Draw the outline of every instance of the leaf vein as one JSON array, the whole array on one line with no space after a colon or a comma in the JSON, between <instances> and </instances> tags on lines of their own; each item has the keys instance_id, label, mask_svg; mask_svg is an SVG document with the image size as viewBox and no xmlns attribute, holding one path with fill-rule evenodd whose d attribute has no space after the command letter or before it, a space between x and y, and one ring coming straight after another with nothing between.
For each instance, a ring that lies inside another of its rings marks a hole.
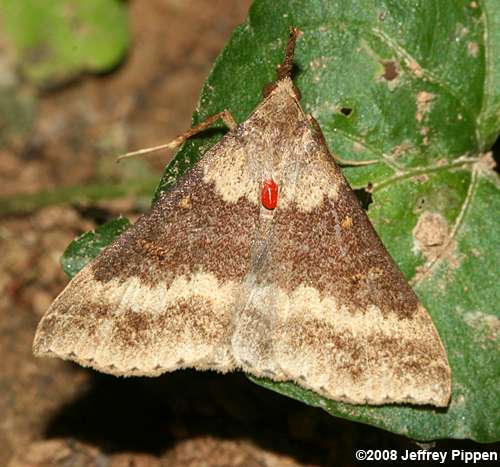
<instances>
[{"instance_id":1,"label":"leaf vein","mask_svg":"<svg viewBox=\"0 0 500 467\"><path fill-rule=\"evenodd\" d=\"M393 158L389 155L382 151L378 150L372 146L367 143L361 138L342 129L335 127L335 131L351 141L359 144L365 148L372 153L382 158L381 162L385 163L388 166L396 172L401 171L401 166L394 162Z\"/></svg>"},{"instance_id":2,"label":"leaf vein","mask_svg":"<svg viewBox=\"0 0 500 467\"><path fill-rule=\"evenodd\" d=\"M412 169L404 171L400 171L394 176L377 183L376 181L373 185L373 193L377 190L383 189L386 185L419 175L432 173L468 165L478 163L482 160L477 157L462 157L449 164L444 165L440 164L430 165L424 168L420 167L416 169Z\"/></svg>"}]
</instances>

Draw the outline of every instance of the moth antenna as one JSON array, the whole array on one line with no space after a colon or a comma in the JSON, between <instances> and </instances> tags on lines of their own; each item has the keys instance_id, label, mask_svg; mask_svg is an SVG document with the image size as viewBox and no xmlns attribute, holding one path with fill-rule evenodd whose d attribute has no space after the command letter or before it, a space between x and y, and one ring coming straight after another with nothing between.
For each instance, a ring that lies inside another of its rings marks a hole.
<instances>
[{"instance_id":1,"label":"moth antenna","mask_svg":"<svg viewBox=\"0 0 500 467\"><path fill-rule=\"evenodd\" d=\"M295 27L290 27L290 33L287 45L285 52L285 56L282 64L278 65L278 76L277 80L279 81L287 77L291 77L293 67L294 59L294 54L296 42L297 38L303 33L299 29Z\"/></svg>"},{"instance_id":2,"label":"moth antenna","mask_svg":"<svg viewBox=\"0 0 500 467\"><path fill-rule=\"evenodd\" d=\"M277 68L277 80L266 85L262 92L264 98L268 96L276 87L278 82L286 78L291 78L293 68L295 47L297 38L304 33L295 27L291 27L288 42L286 47L284 60ZM300 91L294 86L293 86L297 99L300 100Z\"/></svg>"},{"instance_id":3,"label":"moth antenna","mask_svg":"<svg viewBox=\"0 0 500 467\"><path fill-rule=\"evenodd\" d=\"M230 111L226 109L223 111L208 117L197 125L191 128L168 143L157 146L142 149L126 153L117 157L116 162L118 162L123 159L138 156L147 155L165 149L174 149L179 146L187 140L199 133L204 131L218 120L222 120L229 129L229 130L233 130L237 127L237 123Z\"/></svg>"}]
</instances>

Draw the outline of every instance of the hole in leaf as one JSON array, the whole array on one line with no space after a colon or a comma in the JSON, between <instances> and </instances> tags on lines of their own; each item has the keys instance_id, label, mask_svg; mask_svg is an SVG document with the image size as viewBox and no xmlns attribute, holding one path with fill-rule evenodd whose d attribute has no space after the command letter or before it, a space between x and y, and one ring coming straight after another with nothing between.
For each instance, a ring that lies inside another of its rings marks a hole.
<instances>
[{"instance_id":1,"label":"hole in leaf","mask_svg":"<svg viewBox=\"0 0 500 467\"><path fill-rule=\"evenodd\" d=\"M364 188L354 190L355 194L362 206L365 211L368 210L370 204L373 202L372 195L368 190L368 187Z\"/></svg>"},{"instance_id":2,"label":"hole in leaf","mask_svg":"<svg viewBox=\"0 0 500 467\"><path fill-rule=\"evenodd\" d=\"M420 211L421 210L423 209L427 201L425 197L422 197L418 199L416 203L416 210Z\"/></svg>"},{"instance_id":3,"label":"hole in leaf","mask_svg":"<svg viewBox=\"0 0 500 467\"><path fill-rule=\"evenodd\" d=\"M396 62L392 61L384 61L380 63L382 64L384 68L384 72L382 76L385 80L390 81L391 81L397 78L399 74L398 69Z\"/></svg>"},{"instance_id":4,"label":"hole in leaf","mask_svg":"<svg viewBox=\"0 0 500 467\"><path fill-rule=\"evenodd\" d=\"M342 107L340 110L341 113L347 117L348 117L352 114L353 110L352 108L348 107Z\"/></svg>"},{"instance_id":5,"label":"hole in leaf","mask_svg":"<svg viewBox=\"0 0 500 467\"><path fill-rule=\"evenodd\" d=\"M498 138L494 144L492 148L493 156L493 158L496 163L496 165L494 169L497 173L500 173L500 138Z\"/></svg>"}]
</instances>

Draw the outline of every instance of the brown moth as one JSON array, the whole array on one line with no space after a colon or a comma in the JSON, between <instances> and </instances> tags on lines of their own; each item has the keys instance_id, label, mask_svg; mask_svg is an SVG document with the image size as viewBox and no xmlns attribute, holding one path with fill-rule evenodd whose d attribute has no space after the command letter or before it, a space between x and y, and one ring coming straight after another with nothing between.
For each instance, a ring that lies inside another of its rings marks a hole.
<instances>
[{"instance_id":1,"label":"brown moth","mask_svg":"<svg viewBox=\"0 0 500 467\"><path fill-rule=\"evenodd\" d=\"M58 356L112 375L157 375L186 367L223 372L238 370L277 381L291 381L333 400L362 404L408 403L447 406L450 396L451 376L446 354L433 323L382 244L327 148L317 122L300 107L298 93L290 77L297 30L293 30L283 65L279 67L278 80L265 90L265 97L246 121L233 127L169 192L162 194L149 214L142 217L75 277L53 303L38 326L33 349L36 356Z\"/></svg>"}]
</instances>

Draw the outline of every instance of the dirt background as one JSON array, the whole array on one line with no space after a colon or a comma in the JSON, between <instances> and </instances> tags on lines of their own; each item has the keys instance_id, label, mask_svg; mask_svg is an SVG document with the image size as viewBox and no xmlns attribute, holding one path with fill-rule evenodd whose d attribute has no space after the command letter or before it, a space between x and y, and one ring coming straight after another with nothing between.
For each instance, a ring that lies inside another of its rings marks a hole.
<instances>
[{"instance_id":1,"label":"dirt background","mask_svg":"<svg viewBox=\"0 0 500 467\"><path fill-rule=\"evenodd\" d=\"M73 237L121 214L133 219L147 208L150 197L124 196L110 201L82 202L73 197L63 206L51 206L28 213L0 216L0 466L16 467L89 466L262 466L353 465L355 449L419 449L418 445L404 438L356 423L345 421L253 385L243 376L184 371L154 379L116 379L57 360L36 360L31 353L31 343L38 320L67 281L59 266L59 257ZM127 167L116 168L110 154L166 142L188 128L201 85L234 27L243 21L251 0L137 0L128 2L133 44L127 60L115 71L102 77L86 76L65 87L39 96L37 117L32 131L24 138L13 138L0 147L0 196L11 196L70 186L87 186L104 180L127 184L131 169L144 171L149 184L160 177L166 159L161 157ZM438 448L492 449L466 441L438 442Z\"/></svg>"}]
</instances>

